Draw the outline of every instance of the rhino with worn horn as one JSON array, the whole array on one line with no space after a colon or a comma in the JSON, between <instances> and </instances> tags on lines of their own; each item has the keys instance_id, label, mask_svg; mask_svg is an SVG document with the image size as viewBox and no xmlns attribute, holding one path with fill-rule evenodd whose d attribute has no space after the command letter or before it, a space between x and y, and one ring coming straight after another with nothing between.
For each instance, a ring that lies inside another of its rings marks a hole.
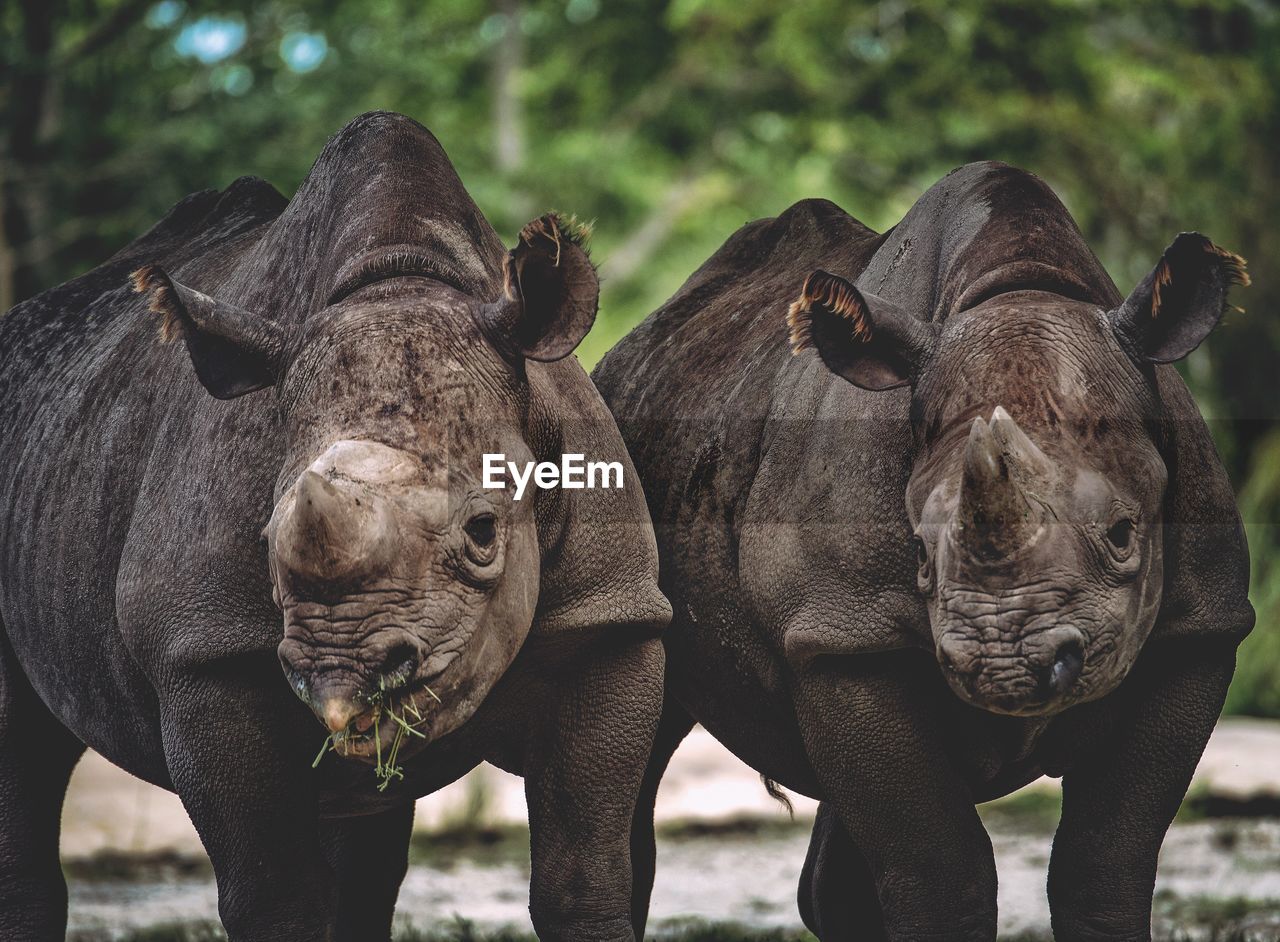
<instances>
[{"instance_id":1,"label":"rhino with worn horn","mask_svg":"<svg viewBox=\"0 0 1280 942\"><path fill-rule=\"evenodd\" d=\"M552 213L526 224L509 252L470 198L436 138L408 117L375 112L355 119L331 139L291 201L255 178L186 198L147 233L90 273L21 304L0 321L0 801L0 939L56 939L66 934L66 891L58 861L59 807L73 766L87 744L122 768L180 795L213 861L223 923L234 942L386 942L407 857L414 802L486 761L525 776L531 827L531 917L544 939L631 939L630 818L662 702L663 653L658 637L671 612L656 583L656 549L642 493L611 417L572 352L595 318L599 284L578 226ZM569 451L624 468L622 489L537 490L521 499L483 483L484 454L550 461Z\"/></svg>"},{"instance_id":2,"label":"rhino with worn horn","mask_svg":"<svg viewBox=\"0 0 1280 942\"><path fill-rule=\"evenodd\" d=\"M1180 234L1126 297L1119 293L1057 197L1034 175L997 163L962 166L933 186L890 231L878 234L826 200L808 200L742 228L666 303L613 349L594 373L630 448L655 516L664 585L676 615L665 637L669 695L634 830L649 829L656 784L675 746L696 720L767 778L822 801L798 895L804 921L821 939L994 940L997 928L995 859L973 804L1003 795L1046 773L1064 778L1064 805L1048 875L1056 939L1148 939L1156 854L1227 693L1237 645L1251 627L1247 548L1230 486L1205 424L1172 362L1190 354L1222 319L1231 285L1247 282L1243 261L1197 233ZM643 913L654 865L650 842L636 842L637 913Z\"/></svg>"}]
</instances>

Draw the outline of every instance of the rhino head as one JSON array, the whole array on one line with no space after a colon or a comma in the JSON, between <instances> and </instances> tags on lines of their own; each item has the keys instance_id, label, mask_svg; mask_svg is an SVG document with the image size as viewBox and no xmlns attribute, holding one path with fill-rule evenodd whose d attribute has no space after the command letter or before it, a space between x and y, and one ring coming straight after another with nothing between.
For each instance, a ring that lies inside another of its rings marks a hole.
<instances>
[{"instance_id":1,"label":"rhino head","mask_svg":"<svg viewBox=\"0 0 1280 942\"><path fill-rule=\"evenodd\" d=\"M277 307L257 311L210 297L151 265L134 274L136 288L148 294L168 337L183 340L200 383L222 400L270 387L274 393L283 461L277 478L274 509L263 531L272 586L285 623L277 654L289 684L333 735L340 753L366 759L385 754L407 723L414 729L410 747L440 737L467 721L512 662L531 628L539 596L540 557L533 502L482 487L482 454L494 451L525 462L539 453L540 418L532 408L527 363L565 358L590 329L597 309L599 280L575 229L551 214L529 223L510 252L503 250L425 129L399 116L369 115L329 145L342 161L322 160L240 273L219 291ZM287 284L271 298L255 286L273 281Z\"/></svg>"},{"instance_id":2,"label":"rhino head","mask_svg":"<svg viewBox=\"0 0 1280 942\"><path fill-rule=\"evenodd\" d=\"M910 385L914 456L905 498L918 564L917 589L926 602L937 661L954 692L974 706L1018 716L1050 714L1113 691L1130 670L1159 613L1163 581L1162 510L1167 481L1157 365L1189 354L1221 320L1230 283L1247 281L1242 260L1195 233L1180 235L1129 297L1110 311L1052 290L1024 289L994 294L933 323L823 271L810 276L789 315L795 348L815 347L828 368L861 388L878 391Z\"/></svg>"}]
</instances>

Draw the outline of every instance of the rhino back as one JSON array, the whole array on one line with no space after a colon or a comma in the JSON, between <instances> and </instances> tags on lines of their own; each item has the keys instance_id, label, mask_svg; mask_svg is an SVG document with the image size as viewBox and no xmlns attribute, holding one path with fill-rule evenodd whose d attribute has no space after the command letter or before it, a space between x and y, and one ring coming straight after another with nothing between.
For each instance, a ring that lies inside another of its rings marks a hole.
<instances>
[{"instance_id":1,"label":"rhino back","mask_svg":"<svg viewBox=\"0 0 1280 942\"><path fill-rule=\"evenodd\" d=\"M838 454L822 454L826 441L806 445L816 427L835 411L876 419L854 429L907 428L906 408L900 396L864 392L835 377L811 356L791 355L784 316L807 274L819 267L855 279L885 239L826 200L805 200L778 216L745 225L665 303L608 354L592 374L615 416L644 485L660 548L660 582L673 606L675 619L667 636L673 687L701 720L747 762L798 789L813 788L795 773L805 767L797 734L782 720L791 710L779 677L780 638L751 611L750 572L742 554L753 530L778 534L809 511L805 463L838 463L843 455L875 455L886 442L860 438L840 440ZM840 508L841 520L857 516L852 506ZM856 488L849 495L856 506L867 494ZM678 672L695 665L699 676L681 677Z\"/></svg>"},{"instance_id":2,"label":"rhino back","mask_svg":"<svg viewBox=\"0 0 1280 942\"><path fill-rule=\"evenodd\" d=\"M38 693L70 729L126 767L163 782L147 744L154 735L151 693L121 635L117 606L121 563L130 540L150 543L157 554L200 543L205 534L185 531L181 520L171 518L141 535L151 509L139 506L152 482L164 480L174 486L184 464L207 464L211 456L191 457L211 401L193 378L181 346L160 344L154 316L131 290L128 274L142 263L159 262L204 290L212 292L286 202L262 180L241 178L223 192L205 191L182 200L154 227L94 270L17 306L0 321L0 589L0 623ZM240 409L270 416L270 403L250 398ZM178 484L207 504L197 484ZM151 594L162 594L166 586L152 582Z\"/></svg>"},{"instance_id":3,"label":"rhino back","mask_svg":"<svg viewBox=\"0 0 1280 942\"><path fill-rule=\"evenodd\" d=\"M678 292L614 347L593 371L593 378L613 412L643 480L656 527L668 530L691 497L696 502L713 490L721 497L732 491L742 500L757 463L760 438L773 398L786 393L787 380L795 375L783 315L809 271L824 265L854 277L860 272L881 237L827 200L803 200L777 217L746 224L688 279Z\"/></svg>"}]
</instances>

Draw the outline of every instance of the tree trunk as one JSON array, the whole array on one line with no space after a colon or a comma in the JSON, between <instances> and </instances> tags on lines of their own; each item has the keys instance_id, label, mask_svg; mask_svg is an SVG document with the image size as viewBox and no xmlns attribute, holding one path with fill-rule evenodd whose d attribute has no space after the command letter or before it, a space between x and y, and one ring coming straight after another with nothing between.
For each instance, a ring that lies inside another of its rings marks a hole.
<instances>
[{"instance_id":1,"label":"tree trunk","mask_svg":"<svg viewBox=\"0 0 1280 942\"><path fill-rule=\"evenodd\" d=\"M521 0L497 0L496 7L505 22L501 39L494 45L491 76L493 101L493 135L495 167L503 177L512 178L524 168L526 156L523 110L519 86L520 74L524 64L524 41L520 23L521 13ZM509 210L520 219L530 213L528 198L521 193Z\"/></svg>"}]
</instances>

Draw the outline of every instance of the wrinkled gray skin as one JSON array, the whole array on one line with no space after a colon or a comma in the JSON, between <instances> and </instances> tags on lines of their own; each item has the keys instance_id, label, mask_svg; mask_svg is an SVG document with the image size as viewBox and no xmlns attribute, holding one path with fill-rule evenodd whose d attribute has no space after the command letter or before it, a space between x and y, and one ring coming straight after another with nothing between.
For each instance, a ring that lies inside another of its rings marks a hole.
<instances>
[{"instance_id":1,"label":"wrinkled gray skin","mask_svg":"<svg viewBox=\"0 0 1280 942\"><path fill-rule=\"evenodd\" d=\"M150 231L97 269L19 306L0 321L0 618L0 936L6 939L62 939L67 903L58 861L59 808L71 769L86 743L126 770L181 795L216 868L221 914L232 940L385 940L406 857L413 802L486 760L526 777L532 833L531 915L543 939L631 939L628 824L661 707L663 654L658 636L670 612L656 585L656 550L641 493L612 419L570 352L594 318L598 284L584 252L551 216L531 223L509 255L469 198L436 140L410 118L369 113L334 136L291 202L253 178L185 199ZM483 451L550 460L566 450L626 464L626 490L540 491L521 500L480 486ZM370 755L394 740L393 711L418 726L399 754L404 777L378 793ZM330 730L341 753L311 764Z\"/></svg>"},{"instance_id":2,"label":"wrinkled gray skin","mask_svg":"<svg viewBox=\"0 0 1280 942\"><path fill-rule=\"evenodd\" d=\"M1147 939L1157 853L1224 700L1238 643L1251 627L1246 544L1227 478L1194 402L1169 362L1190 352L1221 318L1229 282L1244 279L1240 261L1193 234L1181 235L1130 298L1123 300L1056 197L1034 176L996 163L957 169L927 192L893 231L878 235L827 201L812 200L742 228L665 304L614 349L593 374L632 452L657 528L663 585L676 613L666 642L668 701L634 827L637 920L647 911L653 793L669 755L695 719L763 775L822 802L799 892L803 919L823 939L995 939L996 879L990 842L973 807L1044 774L1063 777L1065 801L1048 874L1056 939Z\"/></svg>"}]
</instances>

